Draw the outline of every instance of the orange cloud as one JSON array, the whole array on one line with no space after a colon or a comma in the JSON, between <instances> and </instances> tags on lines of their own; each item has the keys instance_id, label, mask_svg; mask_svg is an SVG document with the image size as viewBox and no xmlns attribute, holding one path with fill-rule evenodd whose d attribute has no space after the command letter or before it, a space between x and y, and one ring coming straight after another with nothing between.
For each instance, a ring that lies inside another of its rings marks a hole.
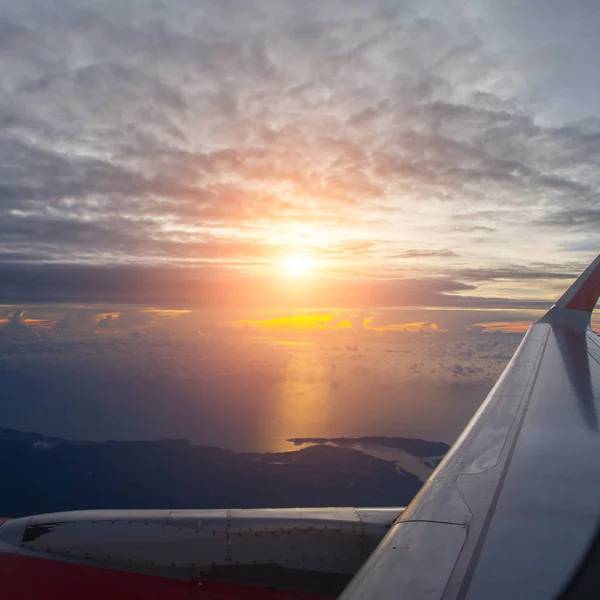
<instances>
[{"instance_id":1,"label":"orange cloud","mask_svg":"<svg viewBox=\"0 0 600 600\"><path fill-rule=\"evenodd\" d=\"M443 330L436 323L423 321L418 322L402 323L388 324L376 326L377 325L372 325L373 319L368 318L363 321L365 329L380 332L416 332L416 333L424 331L429 332L442 332Z\"/></svg>"},{"instance_id":2,"label":"orange cloud","mask_svg":"<svg viewBox=\"0 0 600 600\"><path fill-rule=\"evenodd\" d=\"M264 320L250 319L235 321L231 323L231 327L235 329L253 329L261 331L309 331L332 330L341 330L353 328L351 323L348 319L336 323L336 318L331 314L315 314L313 315L296 315Z\"/></svg>"},{"instance_id":3,"label":"orange cloud","mask_svg":"<svg viewBox=\"0 0 600 600\"><path fill-rule=\"evenodd\" d=\"M26 325L36 328L43 329L51 329L56 325L57 321L53 320L41 319L33 319L25 318L22 322Z\"/></svg>"},{"instance_id":4,"label":"orange cloud","mask_svg":"<svg viewBox=\"0 0 600 600\"><path fill-rule=\"evenodd\" d=\"M488 322L475 324L472 326L482 328L484 332L520 333L526 333L531 323L530 321L500 321L496 322Z\"/></svg>"},{"instance_id":5,"label":"orange cloud","mask_svg":"<svg viewBox=\"0 0 600 600\"><path fill-rule=\"evenodd\" d=\"M38 319L22 318L19 322L20 325L23 325L37 329L51 329L56 325L57 321L48 319ZM2 317L4 318L0 318L0 326L9 324L12 320L10 318L6 318Z\"/></svg>"},{"instance_id":6,"label":"orange cloud","mask_svg":"<svg viewBox=\"0 0 600 600\"><path fill-rule=\"evenodd\" d=\"M189 310L177 309L167 309L151 308L140 311L144 313L148 313L158 318L167 318L176 317L189 314L193 311Z\"/></svg>"}]
</instances>

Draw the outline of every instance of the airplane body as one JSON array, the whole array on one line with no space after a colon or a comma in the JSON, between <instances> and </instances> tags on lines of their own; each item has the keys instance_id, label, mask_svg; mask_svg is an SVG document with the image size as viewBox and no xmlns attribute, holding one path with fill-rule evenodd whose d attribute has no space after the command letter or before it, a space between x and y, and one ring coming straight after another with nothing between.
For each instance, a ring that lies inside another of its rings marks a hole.
<instances>
[{"instance_id":1,"label":"airplane body","mask_svg":"<svg viewBox=\"0 0 600 600\"><path fill-rule=\"evenodd\" d=\"M459 439L406 509L329 509L194 511L81 511L12 519L0 525L0 591L9 590L8 598L65 599L150 598L263 599L340 598L344 600L444 600L600 598L599 530L600 516L600 432L598 419L600 382L600 340L590 329L590 317L600 294L600 260L599 256L541 320L532 325L504 372Z\"/></svg>"}]
</instances>

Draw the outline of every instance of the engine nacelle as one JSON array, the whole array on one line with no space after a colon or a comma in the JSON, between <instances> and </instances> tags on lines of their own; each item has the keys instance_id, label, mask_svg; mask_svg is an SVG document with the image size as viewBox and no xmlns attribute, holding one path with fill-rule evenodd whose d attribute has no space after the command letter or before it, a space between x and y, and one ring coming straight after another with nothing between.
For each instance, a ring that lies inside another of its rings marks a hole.
<instances>
[{"instance_id":1,"label":"engine nacelle","mask_svg":"<svg viewBox=\"0 0 600 600\"><path fill-rule=\"evenodd\" d=\"M313 509L106 511L79 511L34 516L9 521L0 526L0 552L118 570L200 582L223 582L334 596L339 594L385 535L402 510L398 508L382 509L317 508Z\"/></svg>"}]
</instances>

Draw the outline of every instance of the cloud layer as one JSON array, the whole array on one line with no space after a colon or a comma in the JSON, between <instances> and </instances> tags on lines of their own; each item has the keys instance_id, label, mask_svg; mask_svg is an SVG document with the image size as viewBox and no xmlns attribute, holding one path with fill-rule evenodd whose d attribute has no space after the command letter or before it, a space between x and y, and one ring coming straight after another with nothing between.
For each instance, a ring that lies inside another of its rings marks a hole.
<instances>
[{"instance_id":1,"label":"cloud layer","mask_svg":"<svg viewBox=\"0 0 600 600\"><path fill-rule=\"evenodd\" d=\"M245 287L245 277L280 278L279 261L292 252L315 256L320 276L337 281L342 291L349 277L373 286L376 299L397 288L396 304L406 295L442 305L436 293L478 291L476 295L522 298L523 280L571 278L591 257L600 241L597 231L600 148L600 120L582 87L578 96L557 92L561 82L573 79L572 61L576 59L591 94L599 78L583 57L594 41L583 2L575 5L567 22L559 5L544 3L545 25L531 9L520 16L531 24L532 35L511 39L518 7L488 2L307 1L196 1L120 2L29 1L1 4L0 41L0 268L13 283L6 300L69 299L61 278L82 279L71 296L109 293L126 278L124 264L140 273L152 272L152 285L133 284L119 299L157 301L163 297L163 267L175 267L175 287L202 284L202 296L210 297L214 286ZM548 293L540 286L524 295L543 299ZM434 296L418 292L434 287ZM269 284L258 295L269 297Z\"/></svg>"},{"instance_id":2,"label":"cloud layer","mask_svg":"<svg viewBox=\"0 0 600 600\"><path fill-rule=\"evenodd\" d=\"M499 323L486 334L485 321L535 318L531 312L398 310L305 312L261 311L178 311L113 305L77 307L50 305L0 310L0 401L5 426L77 439L126 439L189 438L197 443L241 450L282 451L290 448L286 438L379 435L404 436L452 442L481 402L517 346L521 335L501 332Z\"/></svg>"}]
</instances>

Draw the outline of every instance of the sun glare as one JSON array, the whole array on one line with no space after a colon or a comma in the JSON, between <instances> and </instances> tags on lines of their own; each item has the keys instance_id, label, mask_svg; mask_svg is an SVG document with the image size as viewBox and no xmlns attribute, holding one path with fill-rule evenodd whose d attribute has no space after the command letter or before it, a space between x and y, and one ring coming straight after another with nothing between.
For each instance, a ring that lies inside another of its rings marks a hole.
<instances>
[{"instance_id":1,"label":"sun glare","mask_svg":"<svg viewBox=\"0 0 600 600\"><path fill-rule=\"evenodd\" d=\"M312 265L312 259L308 257L304 256L295 255L290 257L286 259L284 266L285 269L288 274L296 276L301 276L306 275L309 271Z\"/></svg>"}]
</instances>

